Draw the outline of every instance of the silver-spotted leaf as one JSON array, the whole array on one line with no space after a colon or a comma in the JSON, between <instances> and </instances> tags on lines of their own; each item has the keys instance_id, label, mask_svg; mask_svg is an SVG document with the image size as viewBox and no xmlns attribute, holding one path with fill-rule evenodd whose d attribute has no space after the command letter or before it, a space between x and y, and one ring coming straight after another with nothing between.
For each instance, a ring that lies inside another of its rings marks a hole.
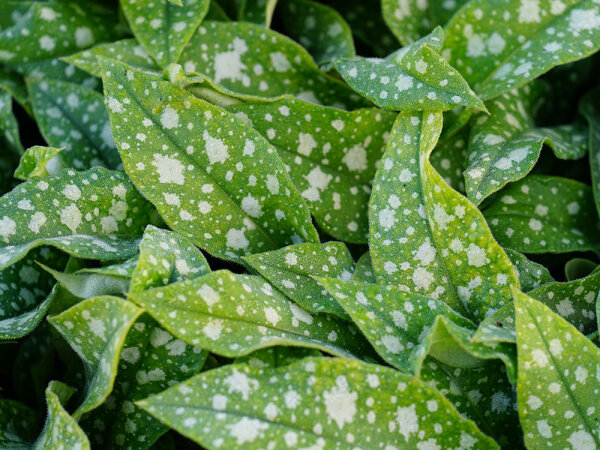
<instances>
[{"instance_id":1,"label":"silver-spotted leaf","mask_svg":"<svg viewBox=\"0 0 600 450\"><path fill-rule=\"evenodd\" d=\"M519 371L517 387L519 414L526 445L532 447L549 445L577 449L592 449L600 447L600 430L597 425L600 418L597 400L600 390L600 350L566 321L542 304L522 293L514 291L515 303Z\"/></svg>"},{"instance_id":2,"label":"silver-spotted leaf","mask_svg":"<svg viewBox=\"0 0 600 450\"><path fill-rule=\"evenodd\" d=\"M364 283L377 284L377 281L372 265L371 257L369 252L365 252L358 260L355 267L352 279L354 281L360 282Z\"/></svg>"},{"instance_id":3,"label":"silver-spotted leaf","mask_svg":"<svg viewBox=\"0 0 600 450\"><path fill-rule=\"evenodd\" d=\"M171 63L177 62L180 55L208 11L210 0L181 0L176 5L167 0L121 0L120 4L134 34L139 42L154 59L163 67Z\"/></svg>"},{"instance_id":4,"label":"silver-spotted leaf","mask_svg":"<svg viewBox=\"0 0 600 450\"><path fill-rule=\"evenodd\" d=\"M33 177L41 177L49 175L53 172L55 172L55 168L61 164L54 164L56 160L53 160L63 148L48 147L40 146L34 146L27 149L21 158L19 164L14 173L14 177L22 180L26 180ZM51 174L56 175L56 173Z\"/></svg>"},{"instance_id":5,"label":"silver-spotted leaf","mask_svg":"<svg viewBox=\"0 0 600 450\"><path fill-rule=\"evenodd\" d=\"M370 251L374 269L379 282L393 285L446 302L456 311L478 321L499 308L510 298L510 285L520 286L517 275L509 259L493 238L483 216L476 207L464 197L449 187L431 165L428 159L442 129L442 112L425 112L420 113L401 113L394 126L387 150L376 175L369 207L370 229Z\"/></svg>"},{"instance_id":6,"label":"silver-spotted leaf","mask_svg":"<svg viewBox=\"0 0 600 450\"><path fill-rule=\"evenodd\" d=\"M553 0L475 0L469 2L457 12L446 26L445 54L451 64L457 68L483 99L489 99L512 88L520 86L544 73L555 66L580 59L590 55L600 48L600 5L593 0L570 0L566 2Z\"/></svg>"},{"instance_id":7,"label":"silver-spotted leaf","mask_svg":"<svg viewBox=\"0 0 600 450\"><path fill-rule=\"evenodd\" d=\"M430 157L430 162L433 167L449 186L458 192L465 193L464 171L468 148L468 139L470 127L464 127L444 139L444 132L443 130L439 142L436 146Z\"/></svg>"},{"instance_id":8,"label":"silver-spotted leaf","mask_svg":"<svg viewBox=\"0 0 600 450\"><path fill-rule=\"evenodd\" d=\"M307 358L296 363L278 368L254 368L247 365L231 365L201 374L156 396L138 403L146 410L181 433L206 447L261 449L274 442L294 448L385 448L415 448L420 443L436 449L441 444L449 448L468 447L485 449L497 447L494 441L482 434L472 422L461 417L450 403L439 392L417 379L385 367L340 358ZM174 413L180 407L183 414ZM390 391L398 394L390 397Z\"/></svg>"},{"instance_id":9,"label":"silver-spotted leaf","mask_svg":"<svg viewBox=\"0 0 600 450\"><path fill-rule=\"evenodd\" d=\"M128 291L131 279L129 277L107 273L99 273L91 272L75 273L61 272L42 265L43 268L49 273L66 289L72 294L83 299L105 295L121 295Z\"/></svg>"},{"instance_id":10,"label":"silver-spotted leaf","mask_svg":"<svg viewBox=\"0 0 600 450\"><path fill-rule=\"evenodd\" d=\"M175 336L190 344L199 346L217 354L230 357L242 356L259 349L276 345L291 345L319 349L332 354L350 357L365 356L370 350L358 333L355 327L342 320L323 314L313 315L289 300L261 277L246 275L236 275L224 269L202 277L143 292L129 294L130 299L147 310L159 323Z\"/></svg>"},{"instance_id":11,"label":"silver-spotted leaf","mask_svg":"<svg viewBox=\"0 0 600 450\"><path fill-rule=\"evenodd\" d=\"M567 178L539 175L531 175L508 186L483 212L495 237L502 246L526 253L535 253L583 251L592 250L600 253L600 224L596 211L589 206L594 204L592 191L588 185Z\"/></svg>"},{"instance_id":12,"label":"silver-spotted leaf","mask_svg":"<svg viewBox=\"0 0 600 450\"><path fill-rule=\"evenodd\" d=\"M232 105L227 109L259 131L277 150L288 171L290 177L308 205L318 224L329 234L347 242L366 243L368 238L367 205L377 164L384 150L395 117L395 113L368 108L348 112L316 105L296 99L282 99L272 103Z\"/></svg>"},{"instance_id":13,"label":"silver-spotted leaf","mask_svg":"<svg viewBox=\"0 0 600 450\"><path fill-rule=\"evenodd\" d=\"M547 268L541 264L536 263L528 259L525 255L510 249L505 249L506 254L510 259L518 274L522 292L528 292L546 283L553 282L554 279Z\"/></svg>"},{"instance_id":14,"label":"silver-spotted leaf","mask_svg":"<svg viewBox=\"0 0 600 450\"><path fill-rule=\"evenodd\" d=\"M311 222L308 208L286 174L284 166L273 148L260 134L236 117L146 73L134 71L113 60L103 59L105 93L114 136L128 174L140 192L154 204L166 222L193 243L222 258L235 259L240 256L272 249L299 241L318 241L318 236ZM145 95L151 87L158 95Z\"/></svg>"},{"instance_id":15,"label":"silver-spotted leaf","mask_svg":"<svg viewBox=\"0 0 600 450\"><path fill-rule=\"evenodd\" d=\"M41 245L50 245L82 258L108 260L128 257L136 253L138 240L153 211L152 206L141 197L123 172L97 168L82 172L66 170L55 176L31 179L23 183L0 199L0 265L3 269L21 259L30 250Z\"/></svg>"},{"instance_id":16,"label":"silver-spotted leaf","mask_svg":"<svg viewBox=\"0 0 600 450\"><path fill-rule=\"evenodd\" d=\"M119 358L125 339L130 328L143 311L132 303L117 297L103 296L87 299L77 304L58 315L49 318L48 320L65 339L82 360L86 376L86 385L84 399L72 416L78 419L84 414L96 408L103 403L111 392L116 375Z\"/></svg>"},{"instance_id":17,"label":"silver-spotted leaf","mask_svg":"<svg viewBox=\"0 0 600 450\"><path fill-rule=\"evenodd\" d=\"M312 277L325 277L335 279L351 280L354 267L354 261L345 244L338 242L328 242L324 244L316 244L306 243L294 245L266 253L251 255L243 258L251 267L281 291L303 308L312 313L330 313L342 318L349 318L337 301Z\"/></svg>"}]
</instances>

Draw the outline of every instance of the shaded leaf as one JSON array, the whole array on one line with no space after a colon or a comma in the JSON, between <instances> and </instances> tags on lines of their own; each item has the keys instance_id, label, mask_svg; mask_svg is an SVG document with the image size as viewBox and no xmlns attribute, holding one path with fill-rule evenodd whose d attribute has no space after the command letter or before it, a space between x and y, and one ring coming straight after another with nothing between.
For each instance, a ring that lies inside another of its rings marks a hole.
<instances>
[{"instance_id":1,"label":"shaded leaf","mask_svg":"<svg viewBox=\"0 0 600 450\"><path fill-rule=\"evenodd\" d=\"M238 20L245 21L260 25L268 28L270 26L274 10L277 4L277 0L235 0L238 6Z\"/></svg>"},{"instance_id":2,"label":"shaded leaf","mask_svg":"<svg viewBox=\"0 0 600 450\"><path fill-rule=\"evenodd\" d=\"M370 254L369 252L365 252L358 260L355 267L353 276L352 280L355 281L365 283L377 284L377 280L373 269Z\"/></svg>"},{"instance_id":3,"label":"shaded leaf","mask_svg":"<svg viewBox=\"0 0 600 450\"><path fill-rule=\"evenodd\" d=\"M61 148L38 146L34 146L27 149L21 158L19 164L14 173L14 177L23 180L35 177L43 177L49 175L48 168L51 172L55 172L56 166L62 165L61 163L55 164L56 160L55 157L65 148ZM52 173L54 176L56 173Z\"/></svg>"},{"instance_id":4,"label":"shaded leaf","mask_svg":"<svg viewBox=\"0 0 600 450\"><path fill-rule=\"evenodd\" d=\"M239 357L234 360L234 364L246 364L251 367L270 367L274 368L281 367L294 363L299 360L308 357L318 357L323 355L316 349L297 347L274 346L276 347L265 348L251 353L245 356Z\"/></svg>"},{"instance_id":5,"label":"shaded leaf","mask_svg":"<svg viewBox=\"0 0 600 450\"><path fill-rule=\"evenodd\" d=\"M72 294L80 298L84 299L104 295L120 295L128 291L130 283L129 278L112 274L88 272L80 273L63 273L41 265L48 272L65 288Z\"/></svg>"},{"instance_id":6,"label":"shaded leaf","mask_svg":"<svg viewBox=\"0 0 600 450\"><path fill-rule=\"evenodd\" d=\"M0 444L4 448L8 449L15 448L25 448L30 447L31 443L35 438L36 422L36 412L18 401L6 399L0 399Z\"/></svg>"},{"instance_id":7,"label":"shaded leaf","mask_svg":"<svg viewBox=\"0 0 600 450\"><path fill-rule=\"evenodd\" d=\"M574 258L565 263L565 277L567 281L573 281L578 279L583 278L591 274L598 267L597 263L585 258Z\"/></svg>"},{"instance_id":8,"label":"shaded leaf","mask_svg":"<svg viewBox=\"0 0 600 450\"><path fill-rule=\"evenodd\" d=\"M600 216L600 109L599 105L600 95L600 88L596 88L583 97L579 105L579 112L587 119L589 126L589 136L588 140L589 154L589 162L591 174L592 188L597 212Z\"/></svg>"},{"instance_id":9,"label":"shaded leaf","mask_svg":"<svg viewBox=\"0 0 600 450\"><path fill-rule=\"evenodd\" d=\"M505 249L506 254L510 259L518 274L522 292L528 292L544 284L555 281L547 268L542 265L529 260L525 255L510 249Z\"/></svg>"},{"instance_id":10,"label":"shaded leaf","mask_svg":"<svg viewBox=\"0 0 600 450\"><path fill-rule=\"evenodd\" d=\"M470 130L469 127L465 127L443 140L443 132L439 142L436 146L430 157L430 162L433 167L449 186L458 192L465 193L464 171L467 154L468 138Z\"/></svg>"},{"instance_id":11,"label":"shaded leaf","mask_svg":"<svg viewBox=\"0 0 600 450\"><path fill-rule=\"evenodd\" d=\"M0 143L4 147L3 152L11 152L15 154L23 154L23 149L19 134L19 126L13 111L11 94L0 88Z\"/></svg>"}]
</instances>

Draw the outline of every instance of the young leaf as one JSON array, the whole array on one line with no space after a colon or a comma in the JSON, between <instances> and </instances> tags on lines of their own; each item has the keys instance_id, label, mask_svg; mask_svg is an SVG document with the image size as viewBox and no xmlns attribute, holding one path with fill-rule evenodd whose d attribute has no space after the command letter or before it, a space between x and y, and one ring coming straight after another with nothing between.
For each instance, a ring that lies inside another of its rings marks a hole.
<instances>
[{"instance_id":1,"label":"young leaf","mask_svg":"<svg viewBox=\"0 0 600 450\"><path fill-rule=\"evenodd\" d=\"M272 103L232 105L226 109L246 121L273 144L282 160L286 165L291 179L306 201L318 224L329 234L347 242L366 243L368 238L367 204L377 164L385 148L389 133L396 115L376 108L362 109L348 112L316 105L299 100L286 98Z\"/></svg>"},{"instance_id":2,"label":"young leaf","mask_svg":"<svg viewBox=\"0 0 600 450\"><path fill-rule=\"evenodd\" d=\"M35 435L37 423L35 411L18 401L2 398L0 401L0 445L4 448L8 449L29 448L31 444L35 439Z\"/></svg>"},{"instance_id":3,"label":"young leaf","mask_svg":"<svg viewBox=\"0 0 600 450\"><path fill-rule=\"evenodd\" d=\"M180 62L185 68L186 72L199 72L211 79L217 84L231 91L243 94L258 95L265 98L275 98L287 93L309 102L349 109L366 106L366 102L337 80L322 73L304 48L283 35L256 25L248 23L204 22L181 55ZM256 52L249 49L261 49Z\"/></svg>"},{"instance_id":4,"label":"young leaf","mask_svg":"<svg viewBox=\"0 0 600 450\"><path fill-rule=\"evenodd\" d=\"M600 95L600 88L597 88L585 95L580 103L579 108L580 113L586 118L589 125L589 137L588 141L589 151L589 161L591 173L592 188L597 212L600 216L600 109L599 105Z\"/></svg>"},{"instance_id":5,"label":"young leaf","mask_svg":"<svg viewBox=\"0 0 600 450\"><path fill-rule=\"evenodd\" d=\"M0 199L0 250L0 268L4 268L20 260L31 249L44 245L51 245L70 254L83 258L106 260L129 257L136 252L138 240L154 209L137 192L123 172L111 171L101 168L97 168L82 172L66 170L55 176L28 180Z\"/></svg>"},{"instance_id":6,"label":"young leaf","mask_svg":"<svg viewBox=\"0 0 600 450\"><path fill-rule=\"evenodd\" d=\"M600 446L600 431L598 427L600 412L597 408L597 398L600 387L600 350L572 326L545 306L522 293L514 291L516 318L519 374L517 387L519 415L527 446L556 446L581 449L592 449Z\"/></svg>"},{"instance_id":7,"label":"young leaf","mask_svg":"<svg viewBox=\"0 0 600 450\"><path fill-rule=\"evenodd\" d=\"M600 49L600 6L591 0L572 0L566 4L560 1L476 0L469 2L457 12L446 26L445 52L448 56L449 62L461 72L481 98L488 99L513 88L518 87L537 77L557 65L577 60L590 55Z\"/></svg>"},{"instance_id":8,"label":"young leaf","mask_svg":"<svg viewBox=\"0 0 600 450\"><path fill-rule=\"evenodd\" d=\"M103 60L106 100L115 138L128 174L136 186L157 208L164 220L176 231L214 255L227 259L236 259L240 256L276 248L298 241L318 241L318 236L311 223L308 208L286 174L283 164L270 144L257 132L232 115L148 74L133 71L113 60ZM162 94L150 96L145 93L151 87Z\"/></svg>"},{"instance_id":9,"label":"young leaf","mask_svg":"<svg viewBox=\"0 0 600 450\"><path fill-rule=\"evenodd\" d=\"M277 442L295 448L317 446L321 448L384 448L415 448L421 442L435 449L442 444L447 447L474 446L482 449L497 448L495 443L479 431L471 421L462 418L450 403L437 391L412 377L384 367L338 358L308 358L282 368L253 368L246 365L231 365L201 374L160 394L138 403L147 411L181 433L206 447L239 448L258 449L267 447L270 442ZM174 414L177 408L183 408L180 415ZM390 397L390 391L399 395ZM376 436L371 432L377 430Z\"/></svg>"},{"instance_id":10,"label":"young leaf","mask_svg":"<svg viewBox=\"0 0 600 450\"><path fill-rule=\"evenodd\" d=\"M373 269L370 254L367 250L359 259L356 264L353 276L351 280L364 283L377 284L377 280Z\"/></svg>"},{"instance_id":11,"label":"young leaf","mask_svg":"<svg viewBox=\"0 0 600 450\"><path fill-rule=\"evenodd\" d=\"M334 61L334 66L350 87L382 108L396 111L449 110L462 105L485 110L484 104L474 93L458 71L449 65L446 61L431 45L425 37L423 40L411 45L389 59L355 59L341 58Z\"/></svg>"},{"instance_id":12,"label":"young leaf","mask_svg":"<svg viewBox=\"0 0 600 450\"><path fill-rule=\"evenodd\" d=\"M442 116L440 112L418 113L401 113L394 126L387 150L376 176L369 206L370 234L370 250L374 270L380 282L393 285L443 301L458 312L477 321L501 307L510 296L510 285L520 286L517 275L510 261L500 246L495 242L481 213L464 197L449 187L427 161L442 128Z\"/></svg>"},{"instance_id":13,"label":"young leaf","mask_svg":"<svg viewBox=\"0 0 600 450\"><path fill-rule=\"evenodd\" d=\"M307 243L294 245L266 253L247 256L242 259L278 289L303 308L312 313L330 313L347 320L348 316L338 302L312 277L325 277L334 279L351 280L355 262L344 243L338 242L329 242L325 244L313 244Z\"/></svg>"},{"instance_id":14,"label":"young leaf","mask_svg":"<svg viewBox=\"0 0 600 450\"><path fill-rule=\"evenodd\" d=\"M332 354L349 357L364 356L369 350L353 326L343 321L324 314L313 315L290 301L260 277L245 275L235 275L228 271L223 270L189 281L175 283L168 286L130 295L130 299L147 310L156 320L175 336L193 345L197 345L219 355L230 357L242 356L259 349L276 345L292 345L319 349Z\"/></svg>"},{"instance_id":15,"label":"young leaf","mask_svg":"<svg viewBox=\"0 0 600 450\"><path fill-rule=\"evenodd\" d=\"M210 0L184 0L174 4L167 0L121 0L121 5L134 34L140 43L153 58L163 67L177 61L183 49L192 37L208 11Z\"/></svg>"},{"instance_id":16,"label":"young leaf","mask_svg":"<svg viewBox=\"0 0 600 450\"><path fill-rule=\"evenodd\" d=\"M57 157L60 162L59 167L68 167L82 170L96 166L102 166L115 169L121 164L111 133L109 120L103 102L103 96L95 91L84 87L56 80L41 81L29 80L28 86L35 116L44 137L50 146L66 148Z\"/></svg>"},{"instance_id":17,"label":"young leaf","mask_svg":"<svg viewBox=\"0 0 600 450\"><path fill-rule=\"evenodd\" d=\"M278 8L286 33L300 43L311 55L317 64L327 63L338 57L351 57L355 55L354 44L351 31L349 26L338 12L329 6L309 0L287 0L279 2Z\"/></svg>"},{"instance_id":18,"label":"young leaf","mask_svg":"<svg viewBox=\"0 0 600 450\"><path fill-rule=\"evenodd\" d=\"M89 440L74 418L65 410L64 405L74 393L74 389L58 381L51 381L46 390L47 415L44 427L40 435L32 447L35 449L40 449L59 448L64 447L73 449L90 450L90 445Z\"/></svg>"},{"instance_id":19,"label":"young leaf","mask_svg":"<svg viewBox=\"0 0 600 450\"><path fill-rule=\"evenodd\" d=\"M595 210L588 207L593 204L593 196L589 186L573 180L554 176L532 175L508 186L497 199L484 210L484 214L495 237L502 246L526 253L567 252L592 250L600 253L600 224Z\"/></svg>"},{"instance_id":20,"label":"young leaf","mask_svg":"<svg viewBox=\"0 0 600 450\"><path fill-rule=\"evenodd\" d=\"M116 297L103 296L86 299L58 315L47 319L65 339L82 360L85 371L87 383L83 402L73 414L74 419L79 419L83 414L96 408L104 402L112 390L117 371L119 356L129 329L143 311L132 303Z\"/></svg>"},{"instance_id":21,"label":"young leaf","mask_svg":"<svg viewBox=\"0 0 600 450\"><path fill-rule=\"evenodd\" d=\"M21 158L18 166L14 173L14 177L23 180L35 177L43 177L49 175L48 169L53 172L56 166L62 165L60 163L56 164L57 159L53 159L65 148L34 146L27 149ZM54 176L56 173L52 173Z\"/></svg>"},{"instance_id":22,"label":"young leaf","mask_svg":"<svg viewBox=\"0 0 600 450\"><path fill-rule=\"evenodd\" d=\"M540 264L534 262L530 260L522 254L510 249L505 249L506 254L510 259L518 274L522 292L528 292L544 284L555 281L547 268Z\"/></svg>"}]
</instances>

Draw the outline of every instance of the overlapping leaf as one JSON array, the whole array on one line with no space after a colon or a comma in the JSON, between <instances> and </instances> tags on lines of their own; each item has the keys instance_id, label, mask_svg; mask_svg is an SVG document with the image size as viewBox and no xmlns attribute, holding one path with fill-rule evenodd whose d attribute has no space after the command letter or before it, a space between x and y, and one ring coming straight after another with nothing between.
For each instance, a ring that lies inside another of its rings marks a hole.
<instances>
[{"instance_id":1,"label":"overlapping leaf","mask_svg":"<svg viewBox=\"0 0 600 450\"><path fill-rule=\"evenodd\" d=\"M270 367L275 368L285 366L307 357L317 357L322 356L321 352L315 349L296 347L275 346L255 351L245 356L239 357L234 360L234 364L246 364L251 367Z\"/></svg>"},{"instance_id":2,"label":"overlapping leaf","mask_svg":"<svg viewBox=\"0 0 600 450\"><path fill-rule=\"evenodd\" d=\"M146 410L188 437L205 446L214 446L215 441L226 447L264 448L271 442L278 442L293 447L355 447L368 448L376 446L411 447L424 442L434 448L443 442L444 446L455 447L468 445L480 448L497 448L493 441L482 434L471 421L463 419L449 402L435 390L416 379L384 367L342 359L309 358L282 368L253 368L242 365L227 366L200 375L140 403ZM392 401L387 392L397 392L396 401ZM183 408L183 414L175 415L176 408ZM377 428L376 436L371 432Z\"/></svg>"},{"instance_id":3,"label":"overlapping leaf","mask_svg":"<svg viewBox=\"0 0 600 450\"><path fill-rule=\"evenodd\" d=\"M528 292L546 283L554 281L554 279L547 268L540 264L534 262L530 260L522 254L510 249L505 249L506 254L510 259L518 274L522 292Z\"/></svg>"},{"instance_id":4,"label":"overlapping leaf","mask_svg":"<svg viewBox=\"0 0 600 450\"><path fill-rule=\"evenodd\" d=\"M520 286L517 275L510 261L500 246L495 242L481 213L465 198L447 186L428 161L429 155L436 143L441 129L442 114L438 112L401 113L394 126L387 150L376 176L370 203L370 251L374 269L379 282L395 285L404 289L444 301L458 312L478 321L504 304L510 297L510 285Z\"/></svg>"},{"instance_id":5,"label":"overlapping leaf","mask_svg":"<svg viewBox=\"0 0 600 450\"><path fill-rule=\"evenodd\" d=\"M25 405L15 400L4 399L0 399L0 444L5 448L20 448L27 447L35 438L36 415L34 411Z\"/></svg>"},{"instance_id":6,"label":"overlapping leaf","mask_svg":"<svg viewBox=\"0 0 600 450\"><path fill-rule=\"evenodd\" d=\"M589 126L589 137L588 141L589 151L589 161L591 173L592 189L598 214L600 215L600 110L598 106L600 97L600 88L597 88L584 96L579 106L580 111L587 119Z\"/></svg>"},{"instance_id":7,"label":"overlapping leaf","mask_svg":"<svg viewBox=\"0 0 600 450\"><path fill-rule=\"evenodd\" d=\"M370 254L369 252L365 252L358 260L355 267L353 276L352 280L354 281L366 283L377 284L377 281L372 265Z\"/></svg>"},{"instance_id":8,"label":"overlapping leaf","mask_svg":"<svg viewBox=\"0 0 600 450\"><path fill-rule=\"evenodd\" d=\"M430 163L447 184L455 190L461 193L465 193L464 171L467 154L468 145L469 127L465 127L443 140L443 131L440 141L436 146L430 157Z\"/></svg>"},{"instance_id":9,"label":"overlapping leaf","mask_svg":"<svg viewBox=\"0 0 600 450\"><path fill-rule=\"evenodd\" d=\"M502 246L526 253L567 252L592 250L600 253L600 225L596 211L589 207L594 201L590 187L584 184L570 179L552 176L532 175L510 185L484 210L484 214L495 237Z\"/></svg>"},{"instance_id":10,"label":"overlapping leaf","mask_svg":"<svg viewBox=\"0 0 600 450\"><path fill-rule=\"evenodd\" d=\"M54 164L53 158L63 149L61 148L38 146L34 146L27 149L21 158L19 164L14 173L14 177L22 180L26 180L33 177L41 177L49 175L48 169L52 172L52 176L57 174L56 168L57 170L61 164Z\"/></svg>"},{"instance_id":11,"label":"overlapping leaf","mask_svg":"<svg viewBox=\"0 0 600 450\"><path fill-rule=\"evenodd\" d=\"M592 449L600 446L600 432L598 425L600 414L596 400L600 386L600 350L570 324L540 303L519 292L515 292L515 301L519 372L517 388L520 421L523 428L526 445L532 447L549 445L581 449Z\"/></svg>"},{"instance_id":12,"label":"overlapping leaf","mask_svg":"<svg viewBox=\"0 0 600 450\"><path fill-rule=\"evenodd\" d=\"M10 93L0 88L0 144L5 147L4 152L17 154L21 154L23 150L19 134L19 129L17 121L12 108L12 98Z\"/></svg>"},{"instance_id":13,"label":"overlapping leaf","mask_svg":"<svg viewBox=\"0 0 600 450\"><path fill-rule=\"evenodd\" d=\"M600 6L593 0L572 0L567 2L550 0L476 0L469 2L457 12L446 27L445 53L450 63L459 70L482 98L488 99L508 90L522 85L557 65L577 60L590 55L600 48Z\"/></svg>"},{"instance_id":14,"label":"overlapping leaf","mask_svg":"<svg viewBox=\"0 0 600 450\"><path fill-rule=\"evenodd\" d=\"M278 2L277 0L235 0L238 6L237 15L238 20L249 22L269 28L272 20L274 10Z\"/></svg>"},{"instance_id":15,"label":"overlapping leaf","mask_svg":"<svg viewBox=\"0 0 600 450\"><path fill-rule=\"evenodd\" d=\"M384 150L396 114L372 108L348 112L315 105L295 99L282 99L272 103L239 104L228 107L228 111L245 120L262 134L277 148L279 156L286 165L291 179L306 201L318 224L331 235L348 242L366 242L368 237L367 206L376 165Z\"/></svg>"}]
</instances>

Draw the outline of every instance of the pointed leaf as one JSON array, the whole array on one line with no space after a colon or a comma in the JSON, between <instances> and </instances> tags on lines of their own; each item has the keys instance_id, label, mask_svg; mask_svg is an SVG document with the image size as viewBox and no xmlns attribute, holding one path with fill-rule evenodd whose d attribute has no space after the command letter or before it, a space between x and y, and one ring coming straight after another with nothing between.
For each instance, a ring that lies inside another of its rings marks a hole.
<instances>
[{"instance_id":1,"label":"pointed leaf","mask_svg":"<svg viewBox=\"0 0 600 450\"><path fill-rule=\"evenodd\" d=\"M441 112L414 113L401 113L394 126L387 150L376 176L369 207L370 229L370 250L374 269L379 281L444 301L458 312L478 321L499 308L510 298L510 285L519 286L517 275L510 261L500 246L495 242L483 217L474 205L447 185L427 160L436 143L442 126Z\"/></svg>"},{"instance_id":2,"label":"pointed leaf","mask_svg":"<svg viewBox=\"0 0 600 450\"><path fill-rule=\"evenodd\" d=\"M34 146L27 149L21 158L18 166L14 173L14 177L23 180L35 177L41 177L49 175L48 169L54 171L55 167L62 164L54 164L58 159L54 159L63 148L36 146Z\"/></svg>"},{"instance_id":3,"label":"pointed leaf","mask_svg":"<svg viewBox=\"0 0 600 450\"><path fill-rule=\"evenodd\" d=\"M202 445L212 448L218 443L225 448L266 448L270 442L286 443L295 448L317 446L321 448L372 447L415 448L420 442L435 448L441 444L448 447L475 446L482 449L497 448L496 444L480 432L471 421L463 419L449 402L437 391L414 378L384 367L338 358L308 358L283 368L253 368L242 365L231 365L199 375L158 395L140 402L142 407L181 433ZM175 414L176 408L183 408L183 414ZM390 397L389 392L397 392L397 396ZM375 428L378 432L376 437L371 433Z\"/></svg>"},{"instance_id":4,"label":"pointed leaf","mask_svg":"<svg viewBox=\"0 0 600 450\"><path fill-rule=\"evenodd\" d=\"M365 355L369 350L353 326L343 321L324 314L313 315L290 301L260 277L245 275L236 275L224 269L190 281L175 283L163 288L130 294L129 298L141 306L172 334L190 344L200 346L214 353L229 357L242 356L259 349L276 345L292 345L319 349L330 353L349 357Z\"/></svg>"},{"instance_id":5,"label":"pointed leaf","mask_svg":"<svg viewBox=\"0 0 600 450\"><path fill-rule=\"evenodd\" d=\"M355 281L364 283L377 284L377 281L372 265L370 254L369 252L365 252L358 260L355 267L353 276L352 280Z\"/></svg>"},{"instance_id":6,"label":"pointed leaf","mask_svg":"<svg viewBox=\"0 0 600 450\"><path fill-rule=\"evenodd\" d=\"M286 174L283 164L270 144L254 130L235 117L165 82L159 81L147 74L133 71L113 60L103 60L106 100L115 138L128 174L136 186L157 208L164 220L176 231L216 256L229 259L278 247L303 240L318 241L318 236L311 223L308 209ZM148 96L145 92L152 86L161 96Z\"/></svg>"},{"instance_id":7,"label":"pointed leaf","mask_svg":"<svg viewBox=\"0 0 600 450\"><path fill-rule=\"evenodd\" d=\"M556 446L581 449L592 449L600 446L600 431L598 427L600 416L597 406L597 398L600 387L600 350L572 326L545 306L522 293L514 291L515 301L519 372L517 388L520 421L523 428L526 446Z\"/></svg>"},{"instance_id":8,"label":"pointed leaf","mask_svg":"<svg viewBox=\"0 0 600 450\"><path fill-rule=\"evenodd\" d=\"M10 94L2 89L0 89L0 143L4 147L3 151L11 152L17 155L23 153L23 146L22 146L19 134L19 126L12 107L12 99Z\"/></svg>"},{"instance_id":9,"label":"pointed leaf","mask_svg":"<svg viewBox=\"0 0 600 450\"><path fill-rule=\"evenodd\" d=\"M530 260L522 254L510 249L505 249L506 254L510 259L518 274L522 292L528 292L544 284L555 281L554 280L547 268L540 264L534 262Z\"/></svg>"},{"instance_id":10,"label":"pointed leaf","mask_svg":"<svg viewBox=\"0 0 600 450\"><path fill-rule=\"evenodd\" d=\"M450 187L458 192L465 193L464 171L467 154L468 140L470 129L469 127L464 127L453 134L446 139L442 140L444 136L443 132L439 142L436 146L430 157L430 162L433 167Z\"/></svg>"}]
</instances>

